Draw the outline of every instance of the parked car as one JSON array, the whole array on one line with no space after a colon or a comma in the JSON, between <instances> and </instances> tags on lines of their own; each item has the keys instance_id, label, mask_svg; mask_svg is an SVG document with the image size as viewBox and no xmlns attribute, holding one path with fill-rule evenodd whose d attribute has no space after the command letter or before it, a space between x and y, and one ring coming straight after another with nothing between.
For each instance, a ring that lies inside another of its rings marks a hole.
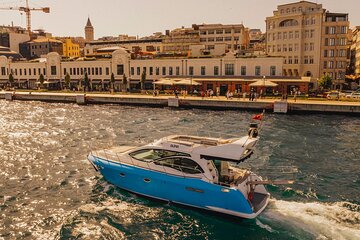
<instances>
[{"instance_id":1,"label":"parked car","mask_svg":"<svg viewBox=\"0 0 360 240\"><path fill-rule=\"evenodd\" d=\"M347 95L346 94L346 98L359 99L360 99L360 91L355 91L357 92L352 92L351 94Z\"/></svg>"},{"instance_id":2,"label":"parked car","mask_svg":"<svg viewBox=\"0 0 360 240\"><path fill-rule=\"evenodd\" d=\"M327 99L332 100L338 100L340 97L340 93L338 92L331 92L327 94Z\"/></svg>"}]
</instances>

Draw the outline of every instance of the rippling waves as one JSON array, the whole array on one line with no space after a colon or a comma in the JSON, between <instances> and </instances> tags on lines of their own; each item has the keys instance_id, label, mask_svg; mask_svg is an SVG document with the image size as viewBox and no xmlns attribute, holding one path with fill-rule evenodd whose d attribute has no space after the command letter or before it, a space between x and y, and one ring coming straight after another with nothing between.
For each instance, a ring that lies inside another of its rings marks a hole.
<instances>
[{"instance_id":1,"label":"rippling waves","mask_svg":"<svg viewBox=\"0 0 360 240\"><path fill-rule=\"evenodd\" d=\"M243 239L247 238L260 239L360 239L360 143L357 136L360 131L360 119L355 117L320 115L266 115L266 122L256 153L244 165L263 176L273 179L293 178L297 181L291 186L268 186L273 198L267 210L255 220L231 220L200 211L166 204L139 197L119 189L105 182L103 178L94 172L86 157L89 151L123 144L142 145L164 136L175 133L193 134L205 130L228 134L245 135L252 113L235 111L181 110L154 108L130 107L111 105L79 106L71 104L54 104L35 102L12 102L0 101L0 239ZM282 169L289 167L299 170L295 175L285 174Z\"/></svg>"}]
</instances>

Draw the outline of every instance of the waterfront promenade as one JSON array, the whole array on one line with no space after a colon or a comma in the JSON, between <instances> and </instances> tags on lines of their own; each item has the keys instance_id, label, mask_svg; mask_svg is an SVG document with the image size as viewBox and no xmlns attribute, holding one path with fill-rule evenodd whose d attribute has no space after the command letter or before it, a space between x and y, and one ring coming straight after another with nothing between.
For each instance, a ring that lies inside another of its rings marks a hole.
<instances>
[{"instance_id":1,"label":"waterfront promenade","mask_svg":"<svg viewBox=\"0 0 360 240\"><path fill-rule=\"evenodd\" d=\"M180 96L176 99L173 95L165 95L155 96L144 94L125 94L87 93L75 92L71 93L49 92L6 92L4 91L0 93L0 99L14 100L31 101L62 102L85 104L112 104L135 105L158 107L165 107L169 106L187 108L232 109L255 110L264 109L270 112L274 110L274 103L285 102L278 99L259 99L250 102L248 98L237 98L227 99L223 96L215 97L205 97L205 98L194 96ZM289 98L287 101L287 111L290 113L305 113L312 112L331 113L360 114L360 101L333 101L321 99L317 100L297 99Z\"/></svg>"}]
</instances>

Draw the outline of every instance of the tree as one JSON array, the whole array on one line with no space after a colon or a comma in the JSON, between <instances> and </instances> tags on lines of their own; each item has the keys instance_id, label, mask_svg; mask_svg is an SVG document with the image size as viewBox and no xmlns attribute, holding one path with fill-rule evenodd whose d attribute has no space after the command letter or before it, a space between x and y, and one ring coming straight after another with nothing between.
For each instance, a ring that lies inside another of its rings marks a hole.
<instances>
[{"instance_id":1,"label":"tree","mask_svg":"<svg viewBox=\"0 0 360 240\"><path fill-rule=\"evenodd\" d=\"M43 88L43 85L45 81L44 75L42 74L40 74L39 79L38 79L40 83L40 88Z\"/></svg>"},{"instance_id":2,"label":"tree","mask_svg":"<svg viewBox=\"0 0 360 240\"><path fill-rule=\"evenodd\" d=\"M66 88L70 89L70 83L71 79L69 73L66 73L65 79L63 80L65 80L65 84Z\"/></svg>"},{"instance_id":3,"label":"tree","mask_svg":"<svg viewBox=\"0 0 360 240\"><path fill-rule=\"evenodd\" d=\"M322 89L330 89L332 85L332 80L330 76L329 75L325 75L320 79L319 83L319 87Z\"/></svg>"},{"instance_id":4,"label":"tree","mask_svg":"<svg viewBox=\"0 0 360 240\"><path fill-rule=\"evenodd\" d=\"M115 80L114 73L112 73L111 76L110 80L111 84L111 89L114 91Z\"/></svg>"},{"instance_id":5,"label":"tree","mask_svg":"<svg viewBox=\"0 0 360 240\"><path fill-rule=\"evenodd\" d=\"M10 85L10 87L13 87L14 82L14 78L12 72L11 74L10 72L8 81Z\"/></svg>"},{"instance_id":6,"label":"tree","mask_svg":"<svg viewBox=\"0 0 360 240\"><path fill-rule=\"evenodd\" d=\"M123 74L123 76L122 83L125 88L127 87L127 78L125 74Z\"/></svg>"},{"instance_id":7,"label":"tree","mask_svg":"<svg viewBox=\"0 0 360 240\"><path fill-rule=\"evenodd\" d=\"M88 76L87 72L85 72L84 81L84 87L83 85L84 89L84 92L86 92L86 90L88 87L90 82Z\"/></svg>"},{"instance_id":8,"label":"tree","mask_svg":"<svg viewBox=\"0 0 360 240\"><path fill-rule=\"evenodd\" d=\"M145 90L144 89L146 78L146 73L144 70L141 75L140 83L141 85L141 90Z\"/></svg>"}]
</instances>

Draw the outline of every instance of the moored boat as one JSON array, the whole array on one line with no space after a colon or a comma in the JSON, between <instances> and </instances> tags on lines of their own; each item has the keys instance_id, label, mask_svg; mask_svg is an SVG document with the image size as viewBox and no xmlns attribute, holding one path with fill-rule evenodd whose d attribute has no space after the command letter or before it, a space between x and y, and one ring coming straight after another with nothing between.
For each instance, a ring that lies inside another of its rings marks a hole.
<instances>
[{"instance_id":1,"label":"moored boat","mask_svg":"<svg viewBox=\"0 0 360 240\"><path fill-rule=\"evenodd\" d=\"M118 187L137 194L153 198L234 216L244 218L255 218L265 209L269 201L270 195L265 188L266 181L249 170L236 167L240 163L250 157L259 138L257 124L251 124L248 135L240 138L227 138L229 139L183 135L173 135L165 137L150 144L141 147L123 146L97 151L92 151L87 157L96 170L100 172L106 180Z\"/></svg>"}]
</instances>

